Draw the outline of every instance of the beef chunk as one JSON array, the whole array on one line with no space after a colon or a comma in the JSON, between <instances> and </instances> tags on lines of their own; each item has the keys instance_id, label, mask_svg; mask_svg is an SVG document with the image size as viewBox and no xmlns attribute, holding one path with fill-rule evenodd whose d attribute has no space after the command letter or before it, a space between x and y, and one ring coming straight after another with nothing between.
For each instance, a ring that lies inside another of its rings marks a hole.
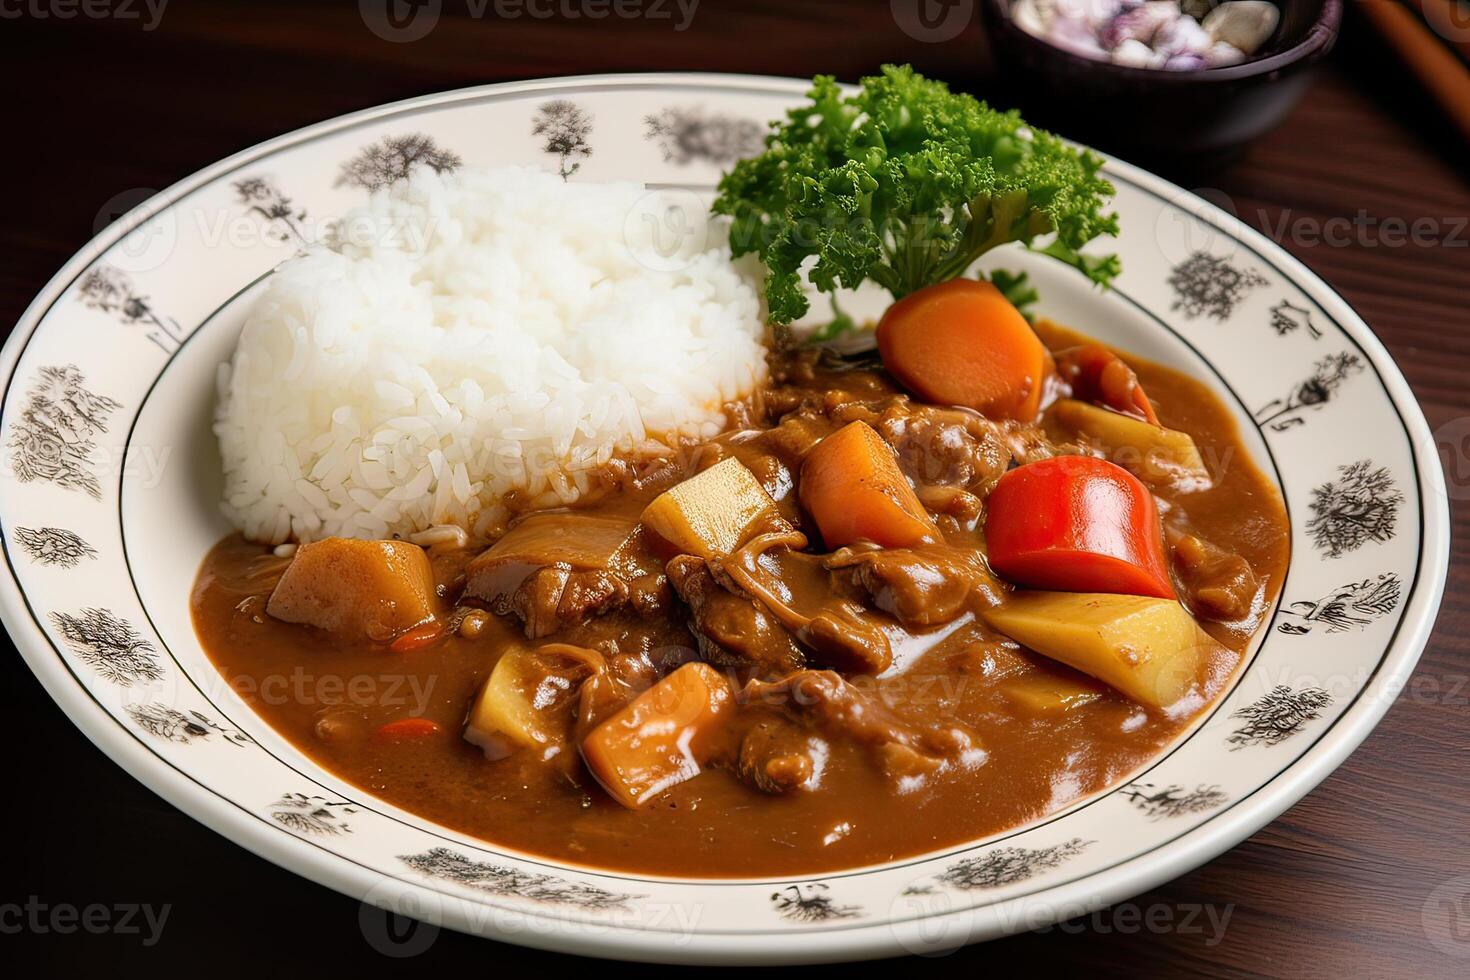
<instances>
[{"instance_id":1,"label":"beef chunk","mask_svg":"<svg viewBox=\"0 0 1470 980\"><path fill-rule=\"evenodd\" d=\"M758 721L745 732L740 744L735 770L741 779L764 792L778 794L799 790L810 791L819 787L830 748L825 740L807 728L775 715Z\"/></svg>"},{"instance_id":2,"label":"beef chunk","mask_svg":"<svg viewBox=\"0 0 1470 980\"><path fill-rule=\"evenodd\" d=\"M891 663L892 653L886 634L856 605L832 590L822 573L819 557L783 550L756 558L740 554L723 563L683 555L668 564L670 579L691 610L691 627L700 641L702 654L713 662L735 665L756 664L763 676L799 668L808 662L853 673L879 673Z\"/></svg>"},{"instance_id":3,"label":"beef chunk","mask_svg":"<svg viewBox=\"0 0 1470 980\"><path fill-rule=\"evenodd\" d=\"M657 562L647 549L635 517L571 513L536 513L515 524L499 541L467 565L465 597L484 601L497 614L518 616L529 639L547 637L561 629L625 607L646 615L661 608L665 583Z\"/></svg>"},{"instance_id":4,"label":"beef chunk","mask_svg":"<svg viewBox=\"0 0 1470 980\"><path fill-rule=\"evenodd\" d=\"M802 667L806 658L789 633L773 615L730 583L718 581L709 561L685 554L670 561L666 569L673 589L690 609L690 629L696 636L702 657L712 663L738 667L755 666L762 675L777 674Z\"/></svg>"},{"instance_id":5,"label":"beef chunk","mask_svg":"<svg viewBox=\"0 0 1470 980\"><path fill-rule=\"evenodd\" d=\"M953 766L978 764L986 756L965 730L954 727L920 725L900 718L882 702L830 671L797 671L773 682L750 681L739 694L740 703L780 709L793 720L839 740L868 747L879 767L903 789L914 789L925 776Z\"/></svg>"},{"instance_id":6,"label":"beef chunk","mask_svg":"<svg viewBox=\"0 0 1470 980\"><path fill-rule=\"evenodd\" d=\"M1171 534L1173 565L1179 580L1185 603L1197 616L1218 621L1236 621L1248 615L1260 589L1260 582L1245 559L1235 553L1224 550L1199 537L1189 534Z\"/></svg>"},{"instance_id":7,"label":"beef chunk","mask_svg":"<svg viewBox=\"0 0 1470 980\"><path fill-rule=\"evenodd\" d=\"M886 707L830 670L801 670L771 682L751 681L740 694L742 703L781 707L809 724L841 734L859 743L877 745L893 742L909 744L919 741L919 734L897 720Z\"/></svg>"},{"instance_id":8,"label":"beef chunk","mask_svg":"<svg viewBox=\"0 0 1470 980\"><path fill-rule=\"evenodd\" d=\"M892 663L892 651L886 634L862 616L840 608L836 611L821 611L796 631L796 635L811 651L810 659L818 665L858 674L879 674Z\"/></svg>"},{"instance_id":9,"label":"beef chunk","mask_svg":"<svg viewBox=\"0 0 1470 980\"><path fill-rule=\"evenodd\" d=\"M843 548L827 557L824 563L838 584L862 596L876 608L890 614L906 626L923 628L950 622L974 606L986 607L999 601L1003 588L987 567L978 549L932 547L923 549Z\"/></svg>"},{"instance_id":10,"label":"beef chunk","mask_svg":"<svg viewBox=\"0 0 1470 980\"><path fill-rule=\"evenodd\" d=\"M552 635L565 626L577 625L624 605L629 600L629 585L621 578L602 570L573 571L564 564L559 563L541 567L530 574L512 591L486 598L495 612L502 615L514 615L521 619L527 638L540 638Z\"/></svg>"}]
</instances>

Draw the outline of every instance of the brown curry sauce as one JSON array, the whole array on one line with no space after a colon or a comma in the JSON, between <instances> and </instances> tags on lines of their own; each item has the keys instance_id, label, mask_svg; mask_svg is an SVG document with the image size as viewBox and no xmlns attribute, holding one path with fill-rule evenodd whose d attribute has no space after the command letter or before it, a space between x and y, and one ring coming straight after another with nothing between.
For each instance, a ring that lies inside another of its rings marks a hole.
<instances>
[{"instance_id":1,"label":"brown curry sauce","mask_svg":"<svg viewBox=\"0 0 1470 980\"><path fill-rule=\"evenodd\" d=\"M213 548L199 574L191 604L200 641L227 680L280 733L325 768L406 811L497 845L560 861L620 871L682 876L810 875L893 860L971 841L1032 821L1124 780L1172 742L1227 686L1277 592L1287 563L1289 535L1279 491L1249 460L1229 412L1204 386L1170 369L1129 358L1165 425L1192 434L1215 480L1211 488L1176 494L1155 488L1175 556L1180 595L1193 610L1212 586L1210 562L1180 566L1180 537L1207 541L1215 552L1245 560L1254 590L1245 615L1228 622L1200 621L1225 649L1200 680L1205 699L1173 718L1112 692L1062 713L1032 714L1006 693L1003 685L1026 673L1082 676L1026 652L967 615L895 646L894 665L880 675L845 678L861 695L882 703L887 720L926 731L962 729L970 746L939 769L906 779L874 763L870 746L855 738L827 737L819 789L771 794L742 781L733 763L677 785L639 810L624 809L574 764L548 764L527 750L494 761L460 736L466 711L502 651L556 641L638 655L662 671L691 658L697 646L677 598L654 616L621 608L530 641L516 617L477 614L478 636L456 635L409 654L274 620L263 603L288 562L234 535ZM978 486L988 478L953 460L953 409L918 417L881 373L869 370L831 371L800 358L777 365L769 390L750 408L752 431L794 415L786 437L820 438L853 411L906 420L913 438L933 438L927 452L898 455L929 504L958 482ZM642 480L622 480L583 510L629 515L709 457L699 452ZM769 486L783 480L779 449L748 431L715 439L713 454L738 456ZM466 566L480 551L436 548L429 552L447 610L460 599ZM391 742L374 735L381 724L413 715L429 718L442 730L427 738ZM975 517L960 509L943 525L949 546L978 548ZM1053 349L1076 342L1076 335L1044 324L1038 331ZM1029 427L1019 438L1048 453L1042 430ZM778 501L784 513L799 519L789 486ZM751 717L780 712L757 704Z\"/></svg>"}]
</instances>

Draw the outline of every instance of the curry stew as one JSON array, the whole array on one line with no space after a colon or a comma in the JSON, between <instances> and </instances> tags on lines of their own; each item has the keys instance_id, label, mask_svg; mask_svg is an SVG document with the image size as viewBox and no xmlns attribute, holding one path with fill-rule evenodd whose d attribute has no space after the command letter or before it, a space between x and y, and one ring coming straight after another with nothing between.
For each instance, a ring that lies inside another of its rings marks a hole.
<instances>
[{"instance_id":1,"label":"curry stew","mask_svg":"<svg viewBox=\"0 0 1470 980\"><path fill-rule=\"evenodd\" d=\"M607 468L582 507L522 514L488 542L312 542L285 556L236 536L220 542L204 562L193 596L194 622L205 649L234 688L276 729L325 768L406 811L508 848L601 869L686 876L806 875L882 862L972 840L1036 819L1123 780L1176 738L1227 686L1279 588L1289 551L1280 493L1251 463L1228 412L1202 384L1157 365L1128 360L1044 322L1037 327L1051 354L1037 422L926 403L908 395L873 360L845 361L808 351L772 357L771 381L750 401L729 407L732 431L671 457Z\"/></svg>"}]
</instances>

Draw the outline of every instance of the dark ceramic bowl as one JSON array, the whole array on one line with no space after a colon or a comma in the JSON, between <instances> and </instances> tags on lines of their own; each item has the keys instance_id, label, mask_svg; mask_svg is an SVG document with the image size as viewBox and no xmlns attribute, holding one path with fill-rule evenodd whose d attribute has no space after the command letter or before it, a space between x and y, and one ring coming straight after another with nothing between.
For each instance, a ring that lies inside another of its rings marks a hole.
<instances>
[{"instance_id":1,"label":"dark ceramic bowl","mask_svg":"<svg viewBox=\"0 0 1470 980\"><path fill-rule=\"evenodd\" d=\"M1330 50L1337 37L1342 16L1342 0L1275 0L1282 9L1281 23L1267 45L1250 61L1228 67L1183 71L1133 68L1085 58L1054 46L1024 31L1011 19L1011 0L981 0L993 55L1006 96L1039 125L1120 156L1145 162L1177 162L1195 166L1230 160L1240 148L1280 122L1298 102L1310 81L1310 68Z\"/></svg>"}]
</instances>

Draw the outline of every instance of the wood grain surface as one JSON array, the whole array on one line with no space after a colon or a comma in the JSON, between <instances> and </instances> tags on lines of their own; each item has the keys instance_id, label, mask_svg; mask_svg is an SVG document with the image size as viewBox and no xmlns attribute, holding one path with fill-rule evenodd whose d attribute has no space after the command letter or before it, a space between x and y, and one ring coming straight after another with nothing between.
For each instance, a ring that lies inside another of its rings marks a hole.
<instances>
[{"instance_id":1,"label":"wood grain surface","mask_svg":"<svg viewBox=\"0 0 1470 980\"><path fill-rule=\"evenodd\" d=\"M1121 907L1077 922L903 966L924 973L1073 967L1077 972L1311 976L1464 976L1470 973L1470 877L1470 833L1470 511L1470 196L1464 147L1362 25L1350 18L1341 43L1299 110L1223 173L1185 180L1283 244L1347 297L1390 348L1443 439L1455 510L1454 563L1439 624L1411 685L1363 747L1297 807L1224 856ZM497 17L496 6L445 0L437 28L416 43L388 43L367 30L354 0L315 5L281 0L171 0L156 23L142 0L94 0L98 18L63 0L2 0L1 9L5 205L0 230L0 323L11 325L56 269L100 227L143 196L249 144L340 113L429 92L496 80L605 71L704 70L855 78L885 61L903 61L1005 105L1017 94L1007 80L992 78L978 21L947 43L921 43L899 29L892 9L912 1L702 0L687 23L674 0L659 4L669 17L572 17L581 0L544 0L551 17ZM148 970L180 976L379 973L397 966L382 954L384 924L350 900L275 867L198 825L133 781L87 742L47 697L9 646L0 675L7 715L7 837L0 849L0 953L60 971ZM447 975L586 969L587 964L443 932L404 967ZM14 927L26 902L49 907L148 903L171 908L159 941L148 947L140 935ZM1398 226L1429 229L1426 242L1399 244ZM1156 907L1174 925L1139 928Z\"/></svg>"}]
</instances>

